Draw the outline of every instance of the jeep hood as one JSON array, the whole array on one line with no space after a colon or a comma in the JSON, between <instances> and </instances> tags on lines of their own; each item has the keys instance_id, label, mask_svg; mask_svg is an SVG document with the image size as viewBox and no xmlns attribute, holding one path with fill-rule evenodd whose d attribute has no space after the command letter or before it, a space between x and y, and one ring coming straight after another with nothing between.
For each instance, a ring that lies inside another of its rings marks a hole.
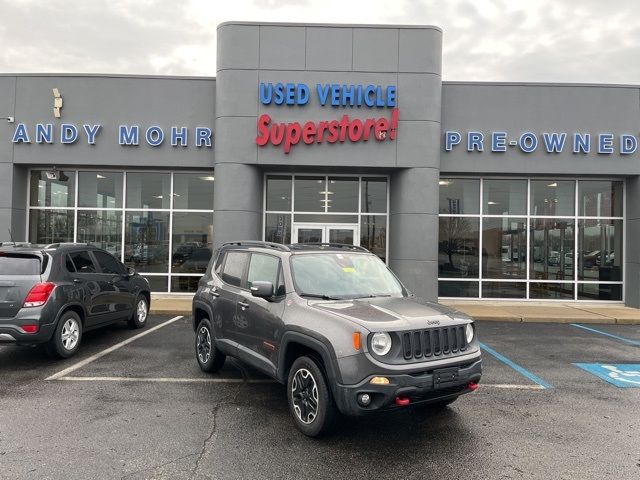
<instances>
[{"instance_id":1,"label":"jeep hood","mask_svg":"<svg viewBox=\"0 0 640 480\"><path fill-rule=\"evenodd\" d=\"M363 299L328 301L309 301L309 307L342 317L362 326L371 331L388 331L409 330L468 323L471 319L466 315L444 306L413 297L379 297Z\"/></svg>"}]
</instances>

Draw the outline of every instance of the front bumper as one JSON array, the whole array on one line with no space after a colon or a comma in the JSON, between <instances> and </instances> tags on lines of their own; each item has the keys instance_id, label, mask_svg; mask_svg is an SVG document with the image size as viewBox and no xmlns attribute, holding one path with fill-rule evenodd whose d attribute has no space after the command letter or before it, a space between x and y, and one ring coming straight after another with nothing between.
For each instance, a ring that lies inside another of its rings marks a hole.
<instances>
[{"instance_id":1,"label":"front bumper","mask_svg":"<svg viewBox=\"0 0 640 480\"><path fill-rule=\"evenodd\" d=\"M358 384L350 385L336 384L334 390L334 397L339 410L346 415L358 416L378 411L389 411L404 408L396 404L396 398L409 399L409 405L424 404L448 400L473 390L468 387L470 383L479 383L482 373L481 358L477 357L472 362L458 363L452 362L442 369L437 369L411 374L391 374L381 373L377 375L370 375ZM455 378L442 383L438 383L439 371L449 371L452 367L456 373ZM369 382L375 376L384 376L391 381L386 385L374 385ZM362 406L358 401L358 397L365 393L371 397L371 403L367 406Z\"/></svg>"}]
</instances>

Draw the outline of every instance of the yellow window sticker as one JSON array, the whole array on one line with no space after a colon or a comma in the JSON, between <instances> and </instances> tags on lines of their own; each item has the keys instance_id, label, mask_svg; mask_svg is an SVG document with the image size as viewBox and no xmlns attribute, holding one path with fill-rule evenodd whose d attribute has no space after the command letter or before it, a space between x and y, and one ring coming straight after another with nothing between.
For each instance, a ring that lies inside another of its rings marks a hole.
<instances>
[{"instance_id":1,"label":"yellow window sticker","mask_svg":"<svg viewBox=\"0 0 640 480\"><path fill-rule=\"evenodd\" d=\"M347 273L355 273L356 271L356 269L352 267L343 267L343 271Z\"/></svg>"}]
</instances>

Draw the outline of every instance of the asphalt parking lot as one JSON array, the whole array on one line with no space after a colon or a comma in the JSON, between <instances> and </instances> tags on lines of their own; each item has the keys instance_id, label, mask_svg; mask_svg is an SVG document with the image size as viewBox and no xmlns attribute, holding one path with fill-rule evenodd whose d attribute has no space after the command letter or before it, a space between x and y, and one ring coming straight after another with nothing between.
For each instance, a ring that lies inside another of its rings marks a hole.
<instances>
[{"instance_id":1,"label":"asphalt parking lot","mask_svg":"<svg viewBox=\"0 0 640 480\"><path fill-rule=\"evenodd\" d=\"M199 370L193 354L193 334L188 317L152 316L144 331L131 331L123 324L87 333L79 355L62 363L49 360L42 349L0 346L0 478L76 479L211 478L367 478L580 479L640 479L640 388L620 388L573 364L640 364L640 326L625 325L572 325L478 322L480 339L485 348L482 387L439 413L424 408L359 419L343 419L334 434L316 441L299 434L290 420L283 387L235 361L228 361L221 373L210 377Z\"/></svg>"}]
</instances>

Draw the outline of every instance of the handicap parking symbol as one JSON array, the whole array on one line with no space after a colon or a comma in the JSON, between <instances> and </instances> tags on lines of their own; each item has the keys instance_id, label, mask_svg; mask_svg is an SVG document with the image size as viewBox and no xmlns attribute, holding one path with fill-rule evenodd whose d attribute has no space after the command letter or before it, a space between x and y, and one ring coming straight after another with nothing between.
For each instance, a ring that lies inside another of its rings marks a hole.
<instances>
[{"instance_id":1,"label":"handicap parking symbol","mask_svg":"<svg viewBox=\"0 0 640 480\"><path fill-rule=\"evenodd\" d=\"M640 364L604 364L582 363L573 363L578 367L620 388L626 388L633 387L640 388Z\"/></svg>"}]
</instances>

